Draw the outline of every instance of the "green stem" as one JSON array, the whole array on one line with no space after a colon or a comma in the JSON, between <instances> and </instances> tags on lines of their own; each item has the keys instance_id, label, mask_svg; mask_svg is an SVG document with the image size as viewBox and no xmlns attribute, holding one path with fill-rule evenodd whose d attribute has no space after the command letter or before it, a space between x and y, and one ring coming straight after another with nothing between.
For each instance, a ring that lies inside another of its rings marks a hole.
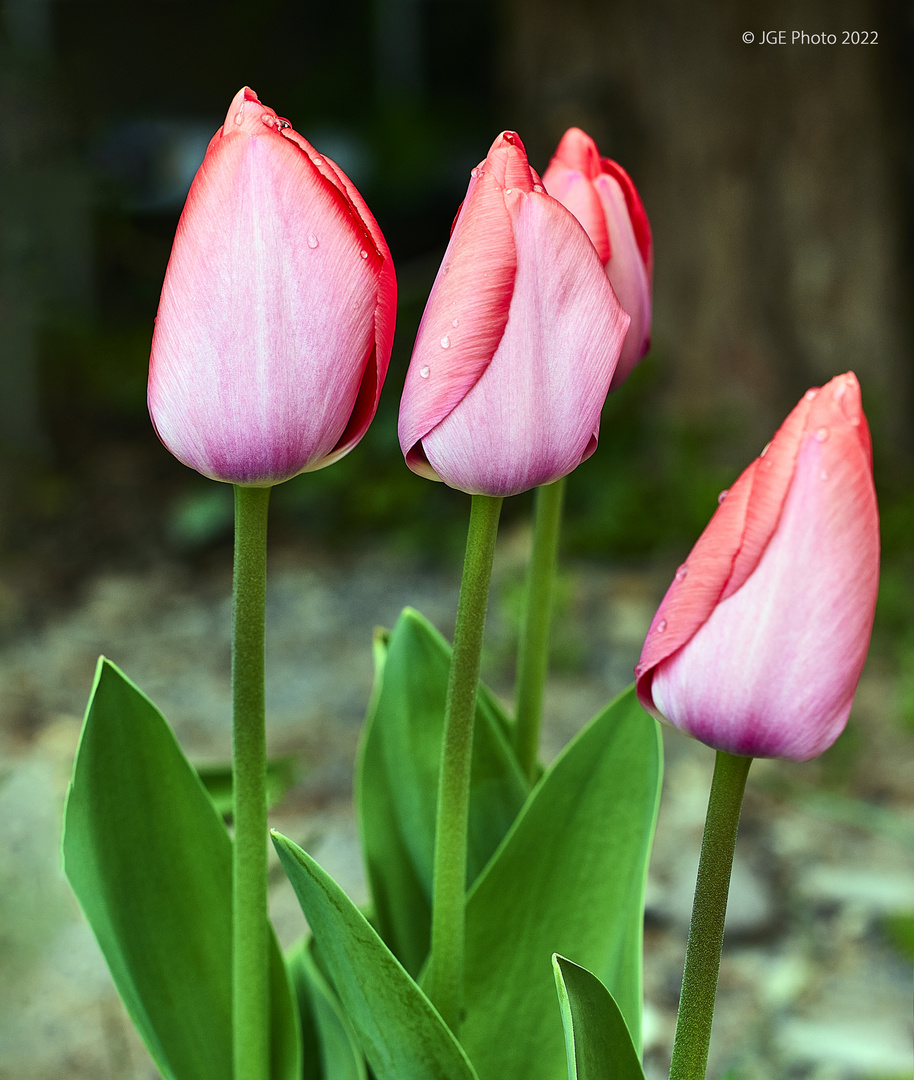
<instances>
[{"instance_id":1,"label":"green stem","mask_svg":"<svg viewBox=\"0 0 914 1080\"><path fill-rule=\"evenodd\" d=\"M544 687L547 675L553 580L555 576L565 483L563 479L537 488L533 542L529 569L526 602L519 644L517 675L515 740L518 760L531 782L535 781L538 766L540 733L542 720Z\"/></svg>"},{"instance_id":2,"label":"green stem","mask_svg":"<svg viewBox=\"0 0 914 1080\"><path fill-rule=\"evenodd\" d=\"M234 816L232 989L234 1077L238 1080L269 1080L269 969L267 895L267 842L264 650L267 514L270 489L235 486L235 543L233 593L232 689L233 699L233 802Z\"/></svg>"},{"instance_id":3,"label":"green stem","mask_svg":"<svg viewBox=\"0 0 914 1080\"><path fill-rule=\"evenodd\" d=\"M742 799L752 758L718 751L711 787L688 940L685 965L671 1065L670 1080L705 1080L712 1022L716 993L731 872Z\"/></svg>"},{"instance_id":4,"label":"green stem","mask_svg":"<svg viewBox=\"0 0 914 1080\"><path fill-rule=\"evenodd\" d=\"M463 999L468 823L473 732L481 648L496 537L502 499L474 494L472 505L447 693L437 805L430 966L424 988L450 1029L456 1034L460 1023Z\"/></svg>"}]
</instances>

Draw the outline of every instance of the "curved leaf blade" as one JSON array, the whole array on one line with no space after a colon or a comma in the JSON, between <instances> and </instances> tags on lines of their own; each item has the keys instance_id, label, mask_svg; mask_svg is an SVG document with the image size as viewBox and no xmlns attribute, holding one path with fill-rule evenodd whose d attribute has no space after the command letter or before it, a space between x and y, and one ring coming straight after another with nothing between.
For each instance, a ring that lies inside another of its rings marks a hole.
<instances>
[{"instance_id":1,"label":"curved leaf blade","mask_svg":"<svg viewBox=\"0 0 914 1080\"><path fill-rule=\"evenodd\" d=\"M232 1073L231 1000L231 842L223 822L159 710L116 666L102 657L98 665L66 803L63 846L64 870L98 941L126 1008L165 1080L223 1080ZM302 1073L298 1023L285 964L271 932L272 1066L273 1080L296 1080Z\"/></svg>"},{"instance_id":2,"label":"curved leaf blade","mask_svg":"<svg viewBox=\"0 0 914 1080\"><path fill-rule=\"evenodd\" d=\"M509 834L475 885L468 899L465 1001L468 1007L460 1038L482 1080L552 1080L562 1072L565 1055L562 1029L556 1009L550 956L556 951L595 971L612 992L631 1031L640 1032L643 901L647 864L658 807L661 772L661 749L657 724L640 708L632 686L606 708L569 745L538 784Z\"/></svg>"},{"instance_id":3,"label":"curved leaf blade","mask_svg":"<svg viewBox=\"0 0 914 1080\"><path fill-rule=\"evenodd\" d=\"M322 962L327 968L345 1013L360 1038L362 1049L377 1080L476 1080L476 1075L464 1051L422 991L342 889L311 857L286 837L273 832L274 844L320 949Z\"/></svg>"},{"instance_id":4,"label":"curved leaf blade","mask_svg":"<svg viewBox=\"0 0 914 1080\"><path fill-rule=\"evenodd\" d=\"M556 954L553 959L555 981L561 1009L565 1040L569 1080L644 1080L644 1074L628 1028L618 1006L609 992L591 972Z\"/></svg>"},{"instance_id":5,"label":"curved leaf blade","mask_svg":"<svg viewBox=\"0 0 914 1080\"><path fill-rule=\"evenodd\" d=\"M447 642L418 611L405 608L388 640L375 640L376 683L361 750L357 786L360 827L377 923L382 937L412 975L417 976L429 950L435 827L442 732L451 650ZM468 845L468 883L478 876L513 823L530 790L510 742L507 717L490 691L480 684L474 735Z\"/></svg>"}]
</instances>

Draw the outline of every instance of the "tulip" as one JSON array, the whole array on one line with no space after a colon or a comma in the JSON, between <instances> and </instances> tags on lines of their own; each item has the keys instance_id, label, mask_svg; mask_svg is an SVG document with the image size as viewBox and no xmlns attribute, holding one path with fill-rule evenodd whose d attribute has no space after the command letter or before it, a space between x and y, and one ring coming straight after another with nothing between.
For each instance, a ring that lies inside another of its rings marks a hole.
<instances>
[{"instance_id":1,"label":"tulip","mask_svg":"<svg viewBox=\"0 0 914 1080\"><path fill-rule=\"evenodd\" d=\"M574 126L565 133L543 176L545 189L578 217L594 245L620 303L630 317L631 322L610 389L618 387L648 350L650 342L653 259L651 228L639 194L625 170L611 159L601 158L594 139Z\"/></svg>"},{"instance_id":2,"label":"tulip","mask_svg":"<svg viewBox=\"0 0 914 1080\"><path fill-rule=\"evenodd\" d=\"M475 168L422 320L407 375L400 409L399 438L408 466L417 473L472 494L506 496L557 480L577 467L596 449L600 414L630 320L614 296L592 244L575 217L545 191L537 174L530 168L522 142L515 133L505 132L495 140L485 161Z\"/></svg>"},{"instance_id":3,"label":"tulip","mask_svg":"<svg viewBox=\"0 0 914 1080\"><path fill-rule=\"evenodd\" d=\"M266 487L338 460L358 443L373 418L389 361L395 321L396 283L388 246L363 199L337 165L321 154L245 87L233 99L222 127L214 136L190 190L178 227L163 286L151 351L148 394L150 414L160 440L180 460L210 478L235 484Z\"/></svg>"},{"instance_id":4,"label":"tulip","mask_svg":"<svg viewBox=\"0 0 914 1080\"><path fill-rule=\"evenodd\" d=\"M870 438L855 375L848 373L805 395L763 452L725 494L718 509L672 583L653 620L636 670L638 699L653 714L716 749L739 755L808 761L832 745L845 726L868 647L878 587L879 535Z\"/></svg>"}]
</instances>

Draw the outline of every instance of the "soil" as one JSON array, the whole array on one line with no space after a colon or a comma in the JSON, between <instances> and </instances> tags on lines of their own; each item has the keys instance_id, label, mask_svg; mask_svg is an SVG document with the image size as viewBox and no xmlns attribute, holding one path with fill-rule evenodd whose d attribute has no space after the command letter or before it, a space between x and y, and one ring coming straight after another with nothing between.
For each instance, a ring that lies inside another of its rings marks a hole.
<instances>
[{"instance_id":1,"label":"soil","mask_svg":"<svg viewBox=\"0 0 914 1080\"><path fill-rule=\"evenodd\" d=\"M115 993L97 945L62 875L59 853L61 811L97 655L113 659L164 710L192 761L229 760L230 555L222 551L202 567L162 560L141 568L99 573L84 580L68 602L26 622L15 577L0 582L0 615L8 631L0 660L0 1080L153 1080L157 1075ZM873 654L864 673L848 731L821 760L803 765L758 760L750 772L734 872L708 1076L758 1080L898 1080L912 1076L912 962L908 937L914 914L914 739L899 720L896 681L887 658ZM446 635L452 631L459 567L423 567L390 551L328 552L285 543L271 551L268 609L268 707L270 754L297 756L302 776L273 814L273 824L308 848L358 903L368 898L352 810L352 765L372 679L370 641L374 625L391 626L404 605L420 608ZM674 567L577 564L563 568L544 742L548 759L629 680L645 631ZM648 1080L666 1076L713 753L674 731L665 729L665 787L650 876L645 927L645 1057ZM509 701L516 601L530 538L522 528L500 539L484 660L486 679ZM271 910L280 939L288 945L304 931L304 921L278 865L272 874Z\"/></svg>"}]
</instances>

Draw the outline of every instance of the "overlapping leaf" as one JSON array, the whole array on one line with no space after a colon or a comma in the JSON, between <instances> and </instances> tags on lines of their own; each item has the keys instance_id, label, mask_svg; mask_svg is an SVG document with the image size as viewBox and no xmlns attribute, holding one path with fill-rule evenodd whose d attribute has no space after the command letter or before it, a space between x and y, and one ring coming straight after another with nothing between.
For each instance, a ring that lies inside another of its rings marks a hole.
<instances>
[{"instance_id":1,"label":"overlapping leaf","mask_svg":"<svg viewBox=\"0 0 914 1080\"><path fill-rule=\"evenodd\" d=\"M569 1080L644 1080L644 1074L630 1034L617 1004L602 983L589 971L560 956L554 956L553 961L556 987L558 992L564 1030Z\"/></svg>"},{"instance_id":2,"label":"overlapping leaf","mask_svg":"<svg viewBox=\"0 0 914 1080\"><path fill-rule=\"evenodd\" d=\"M478 1080L463 1050L425 995L344 892L306 853L288 839L274 832L274 843L320 948L322 957L347 1018L357 1033L361 1046L377 1080Z\"/></svg>"},{"instance_id":3,"label":"overlapping leaf","mask_svg":"<svg viewBox=\"0 0 914 1080\"><path fill-rule=\"evenodd\" d=\"M82 734L65 811L64 856L65 872L98 940L126 1007L165 1080L224 1080L232 1075L231 997L231 841L219 815L160 712L114 665L102 658L99 664ZM298 1080L302 1072L298 1019L284 962L271 932L272 1072L273 1080Z\"/></svg>"},{"instance_id":4,"label":"overlapping leaf","mask_svg":"<svg viewBox=\"0 0 914 1080\"><path fill-rule=\"evenodd\" d=\"M388 639L375 639L376 683L363 742L357 787L361 830L377 925L382 936L411 974L418 975L429 948L436 805L443 722L451 649L441 635L415 610L405 609ZM477 877L509 829L530 790L508 739L508 722L493 695L481 685L477 700L471 781L468 864L468 882Z\"/></svg>"},{"instance_id":5,"label":"overlapping leaf","mask_svg":"<svg viewBox=\"0 0 914 1080\"><path fill-rule=\"evenodd\" d=\"M662 756L657 725L639 707L632 686L592 721L565 750L538 784L506 839L472 889L467 905L466 1014L460 1038L481 1080L553 1080L564 1071L565 1055L561 1019L556 1003L551 957L556 951L595 972L615 998L630 1031L640 1033L643 892L659 797Z\"/></svg>"}]
</instances>

